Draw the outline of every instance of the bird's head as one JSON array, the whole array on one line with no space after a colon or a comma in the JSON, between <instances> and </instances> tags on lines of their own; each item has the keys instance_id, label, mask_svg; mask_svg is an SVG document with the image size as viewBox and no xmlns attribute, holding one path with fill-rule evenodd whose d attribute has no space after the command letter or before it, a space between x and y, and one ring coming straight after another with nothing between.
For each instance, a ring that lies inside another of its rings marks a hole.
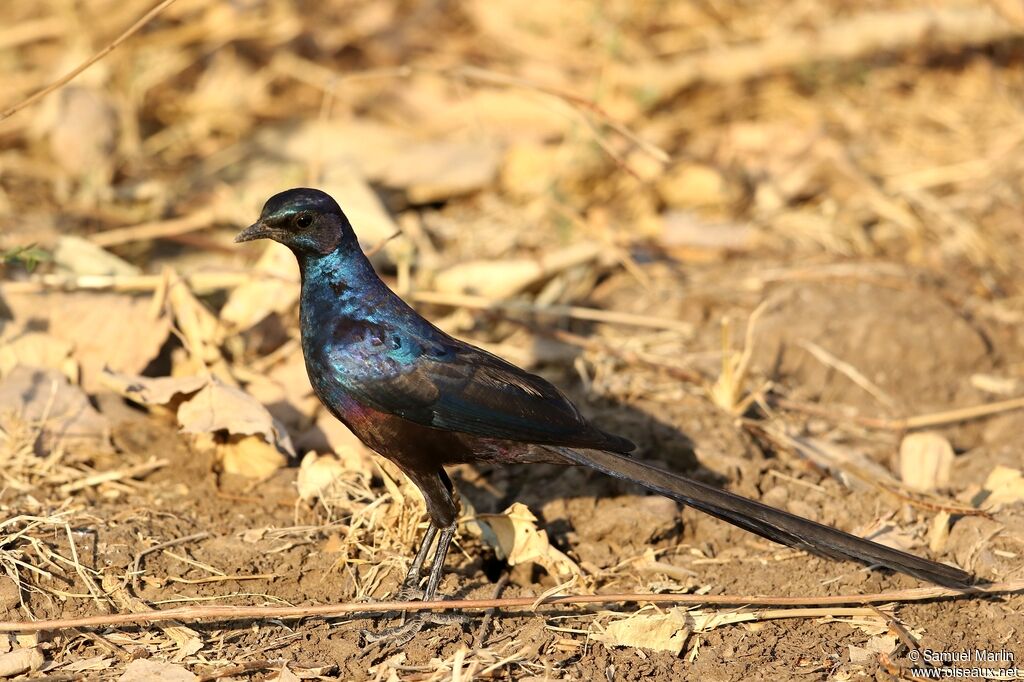
<instances>
[{"instance_id":1,"label":"bird's head","mask_svg":"<svg viewBox=\"0 0 1024 682\"><path fill-rule=\"evenodd\" d=\"M352 227L336 201L326 193L316 189L304 188L295 188L274 195L265 203L258 221L236 236L235 243L265 238L271 239L289 247L298 257L324 255L334 251L345 240L354 238Z\"/></svg>"}]
</instances>

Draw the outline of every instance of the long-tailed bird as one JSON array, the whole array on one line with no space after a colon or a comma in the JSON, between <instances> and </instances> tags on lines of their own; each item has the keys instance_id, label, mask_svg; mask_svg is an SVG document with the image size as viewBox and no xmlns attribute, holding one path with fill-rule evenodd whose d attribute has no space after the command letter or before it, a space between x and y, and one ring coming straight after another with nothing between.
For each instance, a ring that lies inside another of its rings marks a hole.
<instances>
[{"instance_id":1,"label":"long-tailed bird","mask_svg":"<svg viewBox=\"0 0 1024 682\"><path fill-rule=\"evenodd\" d=\"M266 202L259 220L237 236L236 243L268 237L290 248L298 259L301 275L300 322L302 347L309 379L321 402L367 446L396 464L421 490L431 522L403 584L404 595L412 594L419 585L424 562L436 538L437 544L423 598L429 600L435 594L455 530L458 508L444 465L478 462L499 464L544 463L585 466L639 485L773 541L830 558L879 565L938 584L961 587L972 583L972 576L962 570L903 552L640 462L625 455L636 447L628 439L605 432L590 423L564 394L547 381L481 349L449 336L427 321L386 286L359 247L353 228L337 203L326 192L298 187L275 195Z\"/></svg>"}]
</instances>

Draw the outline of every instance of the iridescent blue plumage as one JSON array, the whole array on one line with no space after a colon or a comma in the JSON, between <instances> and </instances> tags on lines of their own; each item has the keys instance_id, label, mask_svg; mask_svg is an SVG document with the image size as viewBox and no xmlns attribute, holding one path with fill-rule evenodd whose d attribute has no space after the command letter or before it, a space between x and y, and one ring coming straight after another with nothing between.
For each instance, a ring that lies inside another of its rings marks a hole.
<instances>
[{"instance_id":1,"label":"iridescent blue plumage","mask_svg":"<svg viewBox=\"0 0 1024 682\"><path fill-rule=\"evenodd\" d=\"M432 523L407 577L405 590L414 587L433 538L440 538L425 594L432 595L440 578L443 560L453 534L458 509L443 465L461 462L543 462L587 466L638 484L772 540L834 558L879 564L942 584L965 584L971 577L960 570L898 551L624 457L634 446L630 441L594 428L557 387L493 355L447 335L419 315L383 283L360 248L351 225L334 200L316 189L294 189L274 196L267 202L259 221L237 237L239 241L269 237L290 247L297 257L302 275L300 325L304 358L311 383L321 401L369 447L396 463L422 491Z\"/></svg>"}]
</instances>

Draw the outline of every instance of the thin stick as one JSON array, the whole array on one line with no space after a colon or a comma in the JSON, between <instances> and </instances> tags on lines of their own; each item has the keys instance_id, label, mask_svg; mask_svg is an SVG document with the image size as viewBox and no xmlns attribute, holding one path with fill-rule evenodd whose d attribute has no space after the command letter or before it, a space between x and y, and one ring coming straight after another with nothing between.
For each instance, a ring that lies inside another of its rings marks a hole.
<instances>
[{"instance_id":1,"label":"thin stick","mask_svg":"<svg viewBox=\"0 0 1024 682\"><path fill-rule=\"evenodd\" d=\"M904 431L971 420L994 415L1000 413L1024 408L1024 396L1011 399L967 407L948 410L905 418L896 418L892 419L871 417L838 415L824 407L783 399L776 400L775 402L780 408L803 412L835 421L851 421L868 428L883 430Z\"/></svg>"},{"instance_id":2,"label":"thin stick","mask_svg":"<svg viewBox=\"0 0 1024 682\"><path fill-rule=\"evenodd\" d=\"M137 553L133 561L130 577L133 588L138 593L138 583L141 572L141 562L144 557L149 554L169 547L188 542L204 539L209 537L210 533L206 531L170 540L145 549Z\"/></svg>"},{"instance_id":3,"label":"thin stick","mask_svg":"<svg viewBox=\"0 0 1024 682\"><path fill-rule=\"evenodd\" d=\"M896 410L895 401L883 390L868 378L853 365L840 359L817 344L808 340L802 340L798 344L825 366L836 369L890 410Z\"/></svg>"},{"instance_id":4,"label":"thin stick","mask_svg":"<svg viewBox=\"0 0 1024 682\"><path fill-rule=\"evenodd\" d=\"M578 306L562 305L541 306L536 304L518 301L494 300L479 296L439 292L420 291L412 293L409 297L417 302L468 308L518 312L526 312L543 315L561 316L592 321L677 331L688 334L693 331L692 325L676 319L619 312Z\"/></svg>"},{"instance_id":5,"label":"thin stick","mask_svg":"<svg viewBox=\"0 0 1024 682\"><path fill-rule=\"evenodd\" d=\"M194 212L181 217L160 221L156 221L127 227L108 230L96 233L89 237L90 241L104 248L131 242L179 236L212 226L216 218L215 212L211 208Z\"/></svg>"},{"instance_id":6,"label":"thin stick","mask_svg":"<svg viewBox=\"0 0 1024 682\"><path fill-rule=\"evenodd\" d=\"M64 86L115 49L122 43L170 6L176 0L164 0L152 9L109 44L89 59L59 79L19 103L0 113L0 121L5 120L19 111L33 104L52 92Z\"/></svg>"},{"instance_id":7,"label":"thin stick","mask_svg":"<svg viewBox=\"0 0 1024 682\"><path fill-rule=\"evenodd\" d=\"M73 628L106 627L130 624L152 623L173 620L192 622L207 620L223 621L260 619L264 620L299 619L310 617L336 617L352 614L364 615L400 611L423 611L501 609L531 609L537 600L533 596L517 598L374 602L282 607L232 606L191 606L140 613L130 613L24 622L12 621L0 622L0 632L36 632ZM590 604L631 603L794 607L915 602L960 597L1024 592L1024 579L984 585L960 589L929 587L861 595L844 595L813 597L769 597L753 595L697 595L628 593L599 595L554 595L543 601L546 606Z\"/></svg>"}]
</instances>

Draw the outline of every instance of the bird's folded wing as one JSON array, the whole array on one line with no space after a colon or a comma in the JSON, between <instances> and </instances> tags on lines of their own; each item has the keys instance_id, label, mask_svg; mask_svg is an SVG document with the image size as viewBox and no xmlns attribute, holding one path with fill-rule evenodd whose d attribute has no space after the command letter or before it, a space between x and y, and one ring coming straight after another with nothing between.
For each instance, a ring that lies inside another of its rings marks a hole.
<instances>
[{"instance_id":1,"label":"bird's folded wing","mask_svg":"<svg viewBox=\"0 0 1024 682\"><path fill-rule=\"evenodd\" d=\"M472 346L459 344L435 355L422 355L406 365L391 365L394 371L363 377L349 376L345 387L357 400L374 408L423 425L481 436L526 442L612 449L623 453L634 448L629 441L603 432L592 426L559 390L542 378L524 371L499 358Z\"/></svg>"}]
</instances>

